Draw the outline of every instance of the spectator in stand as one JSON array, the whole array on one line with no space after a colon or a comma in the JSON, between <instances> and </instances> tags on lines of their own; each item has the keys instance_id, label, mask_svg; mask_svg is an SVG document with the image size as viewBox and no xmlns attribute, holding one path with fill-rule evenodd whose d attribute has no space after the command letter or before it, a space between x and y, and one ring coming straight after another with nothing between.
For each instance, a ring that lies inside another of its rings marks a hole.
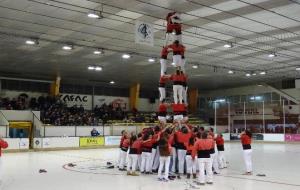
<instances>
[{"instance_id":1,"label":"spectator in stand","mask_svg":"<svg viewBox=\"0 0 300 190\"><path fill-rule=\"evenodd\" d=\"M95 129L97 128L93 128L91 132L91 136L94 137L99 136L101 134Z\"/></svg>"}]
</instances>

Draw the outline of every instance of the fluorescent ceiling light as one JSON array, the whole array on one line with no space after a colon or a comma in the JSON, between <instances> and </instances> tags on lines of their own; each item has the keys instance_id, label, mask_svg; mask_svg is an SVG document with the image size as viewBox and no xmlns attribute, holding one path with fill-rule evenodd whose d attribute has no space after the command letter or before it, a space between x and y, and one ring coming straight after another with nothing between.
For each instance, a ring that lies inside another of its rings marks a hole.
<instances>
[{"instance_id":1,"label":"fluorescent ceiling light","mask_svg":"<svg viewBox=\"0 0 300 190\"><path fill-rule=\"evenodd\" d=\"M61 48L64 50L72 50L73 48L73 47L69 45L65 45Z\"/></svg>"},{"instance_id":2,"label":"fluorescent ceiling light","mask_svg":"<svg viewBox=\"0 0 300 190\"><path fill-rule=\"evenodd\" d=\"M252 75L249 73L247 73L246 76L249 77Z\"/></svg>"},{"instance_id":3,"label":"fluorescent ceiling light","mask_svg":"<svg viewBox=\"0 0 300 190\"><path fill-rule=\"evenodd\" d=\"M276 54L274 53L272 53L267 56L270 58L276 57Z\"/></svg>"},{"instance_id":4,"label":"fluorescent ceiling light","mask_svg":"<svg viewBox=\"0 0 300 190\"><path fill-rule=\"evenodd\" d=\"M95 50L93 53L97 55L102 54L103 54L103 50Z\"/></svg>"},{"instance_id":5,"label":"fluorescent ceiling light","mask_svg":"<svg viewBox=\"0 0 300 190\"><path fill-rule=\"evenodd\" d=\"M296 70L299 71L300 71L300 67L296 67Z\"/></svg>"},{"instance_id":6,"label":"fluorescent ceiling light","mask_svg":"<svg viewBox=\"0 0 300 190\"><path fill-rule=\"evenodd\" d=\"M94 13L88 13L88 15L87 16L91 18L99 18L99 15L98 15Z\"/></svg>"},{"instance_id":7,"label":"fluorescent ceiling light","mask_svg":"<svg viewBox=\"0 0 300 190\"><path fill-rule=\"evenodd\" d=\"M234 71L230 70L229 69L228 74L234 74Z\"/></svg>"},{"instance_id":8,"label":"fluorescent ceiling light","mask_svg":"<svg viewBox=\"0 0 300 190\"><path fill-rule=\"evenodd\" d=\"M149 57L148 62L152 63L156 61L155 60L154 58L150 58Z\"/></svg>"},{"instance_id":9,"label":"fluorescent ceiling light","mask_svg":"<svg viewBox=\"0 0 300 190\"><path fill-rule=\"evenodd\" d=\"M36 41L32 40L26 40L26 42L25 43L29 45L33 45L36 44Z\"/></svg>"},{"instance_id":10,"label":"fluorescent ceiling light","mask_svg":"<svg viewBox=\"0 0 300 190\"><path fill-rule=\"evenodd\" d=\"M261 75L265 75L267 73L265 71L261 71L260 74Z\"/></svg>"},{"instance_id":11,"label":"fluorescent ceiling light","mask_svg":"<svg viewBox=\"0 0 300 190\"><path fill-rule=\"evenodd\" d=\"M115 82L114 81L110 81L110 84L115 84Z\"/></svg>"},{"instance_id":12,"label":"fluorescent ceiling light","mask_svg":"<svg viewBox=\"0 0 300 190\"><path fill-rule=\"evenodd\" d=\"M93 66L88 66L88 70L94 70L96 68Z\"/></svg>"},{"instance_id":13,"label":"fluorescent ceiling light","mask_svg":"<svg viewBox=\"0 0 300 190\"><path fill-rule=\"evenodd\" d=\"M131 56L128 54L123 54L122 57L124 59L129 59Z\"/></svg>"},{"instance_id":14,"label":"fluorescent ceiling light","mask_svg":"<svg viewBox=\"0 0 300 190\"><path fill-rule=\"evenodd\" d=\"M102 67L97 66L96 68L95 66L95 70L98 71L102 71Z\"/></svg>"},{"instance_id":15,"label":"fluorescent ceiling light","mask_svg":"<svg viewBox=\"0 0 300 190\"><path fill-rule=\"evenodd\" d=\"M198 65L193 65L192 68L197 69L198 67Z\"/></svg>"}]
</instances>

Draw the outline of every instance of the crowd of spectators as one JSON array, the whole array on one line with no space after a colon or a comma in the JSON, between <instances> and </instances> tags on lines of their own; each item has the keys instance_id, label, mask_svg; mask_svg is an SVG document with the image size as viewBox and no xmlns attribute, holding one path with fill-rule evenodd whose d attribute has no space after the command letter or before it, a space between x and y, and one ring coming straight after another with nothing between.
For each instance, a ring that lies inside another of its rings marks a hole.
<instances>
[{"instance_id":1,"label":"crowd of spectators","mask_svg":"<svg viewBox=\"0 0 300 190\"><path fill-rule=\"evenodd\" d=\"M108 105L104 103L101 107L96 105L92 111L86 110L82 105L69 107L58 97L45 96L41 96L37 98L30 98L25 94L21 94L16 98L0 98L0 109L13 110L37 110L41 111L41 118L42 122L46 124L50 124L58 126L96 126L108 123L112 121L116 120L124 122L136 122L140 123L147 122L151 123L155 122L156 114L146 114L138 112L136 109L131 112L127 112L119 105Z\"/></svg>"}]
</instances>

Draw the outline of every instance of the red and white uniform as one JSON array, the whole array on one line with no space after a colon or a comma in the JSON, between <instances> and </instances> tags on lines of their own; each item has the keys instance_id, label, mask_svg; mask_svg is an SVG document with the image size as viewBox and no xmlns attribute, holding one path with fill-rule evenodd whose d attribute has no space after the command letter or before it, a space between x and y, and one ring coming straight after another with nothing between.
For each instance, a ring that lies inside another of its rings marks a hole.
<instances>
[{"instance_id":1,"label":"red and white uniform","mask_svg":"<svg viewBox=\"0 0 300 190\"><path fill-rule=\"evenodd\" d=\"M244 134L242 135L241 136L241 141L243 148L243 154L244 160L246 167L246 171L248 172L252 172L252 153L251 144L252 140L251 139L248 135Z\"/></svg>"},{"instance_id":2,"label":"red and white uniform","mask_svg":"<svg viewBox=\"0 0 300 190\"><path fill-rule=\"evenodd\" d=\"M8 147L8 143L2 139L0 139L0 183L2 180L2 176L3 172L2 161L1 156L2 158L2 149L6 149ZM0 185L1 187L1 183Z\"/></svg>"},{"instance_id":3,"label":"red and white uniform","mask_svg":"<svg viewBox=\"0 0 300 190\"><path fill-rule=\"evenodd\" d=\"M213 139L197 139L196 143L195 141L194 149L192 155L193 159L198 158L199 172L198 181L203 184L207 182L213 182L212 162L211 161L210 155L211 147ZM206 181L205 178L205 169L206 171Z\"/></svg>"},{"instance_id":4,"label":"red and white uniform","mask_svg":"<svg viewBox=\"0 0 300 190\"><path fill-rule=\"evenodd\" d=\"M131 146L130 144L128 159L127 167L127 171L131 172L135 172L137 168L138 164L138 155L140 154L142 145L142 141L138 140L135 140L132 144Z\"/></svg>"},{"instance_id":5,"label":"red and white uniform","mask_svg":"<svg viewBox=\"0 0 300 190\"><path fill-rule=\"evenodd\" d=\"M172 104L173 114L175 123L176 122L181 122L183 119L183 110L185 109L184 106L186 105L182 104Z\"/></svg>"},{"instance_id":6,"label":"red and white uniform","mask_svg":"<svg viewBox=\"0 0 300 190\"><path fill-rule=\"evenodd\" d=\"M165 75L161 75L163 76L160 76L159 82L159 86L158 90L159 88L160 97L160 101L163 101L166 97L166 92L165 87L166 83L169 79L169 77Z\"/></svg>"},{"instance_id":7,"label":"red and white uniform","mask_svg":"<svg viewBox=\"0 0 300 190\"><path fill-rule=\"evenodd\" d=\"M167 67L167 58L169 51L168 52L168 47L163 47L161 51L161 57L160 61L161 67L161 76L165 75Z\"/></svg>"},{"instance_id":8,"label":"red and white uniform","mask_svg":"<svg viewBox=\"0 0 300 190\"><path fill-rule=\"evenodd\" d=\"M211 150L210 158L211 156L212 167L213 167L215 172L218 173L220 173L218 163L218 155L216 151L215 150L215 143L214 136L215 136L213 132L209 132L208 137L208 139L211 139L211 147L210 152Z\"/></svg>"},{"instance_id":9,"label":"red and white uniform","mask_svg":"<svg viewBox=\"0 0 300 190\"><path fill-rule=\"evenodd\" d=\"M180 103L181 105L183 102L183 93L182 78L181 74L173 74L172 76L171 74L170 80L174 81L173 82L173 93L174 103L176 104Z\"/></svg>"},{"instance_id":10,"label":"red and white uniform","mask_svg":"<svg viewBox=\"0 0 300 190\"><path fill-rule=\"evenodd\" d=\"M181 44L182 43L181 34L182 34L181 30L182 30L181 22L179 14L175 12L169 12L166 18L167 23L166 34L166 39L165 43L167 46L169 39L169 34L173 32L174 31L176 35L174 40L178 40Z\"/></svg>"},{"instance_id":11,"label":"red and white uniform","mask_svg":"<svg viewBox=\"0 0 300 190\"><path fill-rule=\"evenodd\" d=\"M186 146L189 140L192 136L192 132L184 133L180 131L177 131L175 134L175 142L177 150L178 158L178 166L179 174L183 174L184 170L184 163L186 155L187 150L185 149L187 148Z\"/></svg>"},{"instance_id":12,"label":"red and white uniform","mask_svg":"<svg viewBox=\"0 0 300 190\"><path fill-rule=\"evenodd\" d=\"M126 163L127 153L129 147L130 141L129 143L129 138L128 140L125 136L123 140L121 138L122 143L121 144L120 158L119 169L122 169L120 170L124 169Z\"/></svg>"},{"instance_id":13,"label":"red and white uniform","mask_svg":"<svg viewBox=\"0 0 300 190\"><path fill-rule=\"evenodd\" d=\"M140 171L143 172L151 172L152 167L151 162L151 155L153 143L153 140L152 139L148 139L148 140L142 142L142 152L141 157L142 161L141 162L141 166Z\"/></svg>"},{"instance_id":14,"label":"red and white uniform","mask_svg":"<svg viewBox=\"0 0 300 190\"><path fill-rule=\"evenodd\" d=\"M180 44L172 43L174 44L172 44L167 47L173 51L173 64L174 62L176 67L180 67L183 68L183 64L182 57L184 54L185 50L185 46L184 46Z\"/></svg>"},{"instance_id":15,"label":"red and white uniform","mask_svg":"<svg viewBox=\"0 0 300 190\"><path fill-rule=\"evenodd\" d=\"M166 123L167 108L167 104L163 103L162 102L159 106L158 113L158 120L162 123Z\"/></svg>"},{"instance_id":16,"label":"red and white uniform","mask_svg":"<svg viewBox=\"0 0 300 190\"><path fill-rule=\"evenodd\" d=\"M182 74L182 80L181 78L182 82L183 89L183 93L182 97L183 95L183 100L185 104L188 104L187 99L187 92L188 88L187 83L187 79L188 79L186 74Z\"/></svg>"},{"instance_id":17,"label":"red and white uniform","mask_svg":"<svg viewBox=\"0 0 300 190\"><path fill-rule=\"evenodd\" d=\"M218 160L219 168L221 168L222 169L227 167L226 160L224 152L224 141L223 137L222 137L219 135L218 135L215 140L216 142L218 153Z\"/></svg>"},{"instance_id":18,"label":"red and white uniform","mask_svg":"<svg viewBox=\"0 0 300 190\"><path fill-rule=\"evenodd\" d=\"M186 159L185 157L186 163L186 170L188 174L196 174L197 172L196 170L197 166L197 162L196 160L192 158L192 154L194 147L194 145L187 145L186 148L187 148Z\"/></svg>"}]
</instances>

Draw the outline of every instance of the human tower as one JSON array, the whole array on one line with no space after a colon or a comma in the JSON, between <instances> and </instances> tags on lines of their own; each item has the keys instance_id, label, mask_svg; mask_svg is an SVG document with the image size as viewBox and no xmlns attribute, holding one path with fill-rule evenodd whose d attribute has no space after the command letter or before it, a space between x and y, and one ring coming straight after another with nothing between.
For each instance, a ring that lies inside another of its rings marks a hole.
<instances>
[{"instance_id":1,"label":"human tower","mask_svg":"<svg viewBox=\"0 0 300 190\"><path fill-rule=\"evenodd\" d=\"M224 141L221 135L215 139L213 129L205 131L203 127L192 126L188 123L187 108L187 76L185 68L185 48L182 43L181 22L180 15L175 12L171 12L166 17L167 24L166 31L166 40L164 46L161 51L161 60L160 58L161 69L159 82L160 102L158 110L158 125L154 127L146 128L139 134L129 134L125 131L122 132L122 137L120 145L119 170L127 170L127 175L134 176L140 175L135 171L139 170L143 175L158 173L158 180L167 182L168 180L181 179L185 173L187 179L198 178L198 183L202 185L213 183L213 170L216 174L220 173L219 168L226 168L226 163L224 155ZM173 83L173 101L169 103L166 102L166 84L169 80ZM167 74L167 69L168 55L171 51L173 55L172 63L176 68L176 72L172 74ZM173 124L167 124L167 108L171 106L173 113ZM216 156L215 147L217 143L219 157ZM127 156L127 169L125 169ZM174 40L169 44L171 38Z\"/></svg>"}]
</instances>

